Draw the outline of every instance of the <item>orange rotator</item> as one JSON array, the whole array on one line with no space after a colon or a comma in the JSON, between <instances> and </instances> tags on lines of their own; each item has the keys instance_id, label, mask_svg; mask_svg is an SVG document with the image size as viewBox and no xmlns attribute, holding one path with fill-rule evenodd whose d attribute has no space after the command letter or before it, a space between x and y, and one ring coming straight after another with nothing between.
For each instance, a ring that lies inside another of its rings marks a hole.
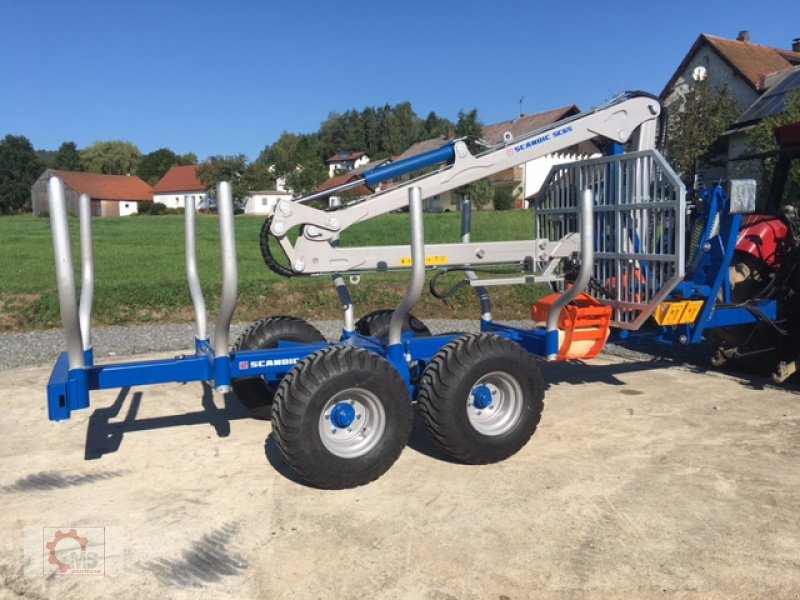
<instances>
[{"instance_id":1,"label":"orange rotator","mask_svg":"<svg viewBox=\"0 0 800 600\"><path fill-rule=\"evenodd\" d=\"M612 308L603 304L588 294L581 293L562 309L558 322L559 338L559 348L556 360L562 361L597 357L609 337ZM531 307L531 315L536 326L544 327L553 304L561 293L555 293L541 299Z\"/></svg>"}]
</instances>

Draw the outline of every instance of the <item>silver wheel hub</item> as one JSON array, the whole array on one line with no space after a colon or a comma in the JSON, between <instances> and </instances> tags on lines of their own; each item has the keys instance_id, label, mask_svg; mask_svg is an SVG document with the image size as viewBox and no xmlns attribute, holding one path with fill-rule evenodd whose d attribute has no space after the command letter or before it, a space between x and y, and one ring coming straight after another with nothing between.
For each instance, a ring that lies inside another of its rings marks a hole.
<instances>
[{"instance_id":1,"label":"silver wheel hub","mask_svg":"<svg viewBox=\"0 0 800 600\"><path fill-rule=\"evenodd\" d=\"M488 436L496 436L504 434L511 430L521 417L523 406L522 388L517 379L506 372L496 371L484 375L473 385L466 399L466 409L469 422L480 434Z\"/></svg>"},{"instance_id":2,"label":"silver wheel hub","mask_svg":"<svg viewBox=\"0 0 800 600\"><path fill-rule=\"evenodd\" d=\"M365 455L375 447L383 436L386 428L386 414L382 404L376 395L368 390L360 388L350 388L338 392L327 401L320 416L319 425L320 439L327 450L339 458L355 458Z\"/></svg>"}]
</instances>

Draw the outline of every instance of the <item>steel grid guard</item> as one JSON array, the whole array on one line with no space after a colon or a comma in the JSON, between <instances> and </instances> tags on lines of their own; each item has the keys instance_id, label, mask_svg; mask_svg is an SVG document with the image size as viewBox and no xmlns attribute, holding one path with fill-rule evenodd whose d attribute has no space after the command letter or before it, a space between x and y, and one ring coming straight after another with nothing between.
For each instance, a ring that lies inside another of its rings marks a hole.
<instances>
[{"instance_id":1,"label":"steel grid guard","mask_svg":"<svg viewBox=\"0 0 800 600\"><path fill-rule=\"evenodd\" d=\"M686 208L685 186L658 151L647 150L623 155L612 156L554 166L545 180L535 204L536 237L557 240L578 229L578 200L581 190L590 189L594 195L594 253L593 284L588 291L596 298L614 309L612 324L618 328L638 330L655 309L684 277L685 263L684 233Z\"/></svg>"}]
</instances>

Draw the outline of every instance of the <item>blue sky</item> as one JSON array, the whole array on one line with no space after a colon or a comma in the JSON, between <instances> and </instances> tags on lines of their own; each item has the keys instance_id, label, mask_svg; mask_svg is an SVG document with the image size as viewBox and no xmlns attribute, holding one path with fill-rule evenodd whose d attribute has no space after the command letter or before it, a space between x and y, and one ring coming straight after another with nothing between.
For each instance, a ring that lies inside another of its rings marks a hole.
<instances>
[{"instance_id":1,"label":"blue sky","mask_svg":"<svg viewBox=\"0 0 800 600\"><path fill-rule=\"evenodd\" d=\"M144 154L164 146L180 153L194 152L202 159L210 155L243 153L253 159L283 131L314 132L330 112L409 100L423 119L430 110L454 120L459 109L477 108L482 122L491 123L517 116L523 95L523 112L531 113L574 103L585 109L629 88L659 93L697 36L704 32L734 39L740 29L749 29L753 43L789 48L792 39L800 36L800 2L794 1L555 2L496 0L360 2L237 0L216 1L124 0L85 1L0 0L0 134L27 135L37 149L55 149L64 141L74 141L82 148L96 141L118 139L134 142Z\"/></svg>"}]
</instances>

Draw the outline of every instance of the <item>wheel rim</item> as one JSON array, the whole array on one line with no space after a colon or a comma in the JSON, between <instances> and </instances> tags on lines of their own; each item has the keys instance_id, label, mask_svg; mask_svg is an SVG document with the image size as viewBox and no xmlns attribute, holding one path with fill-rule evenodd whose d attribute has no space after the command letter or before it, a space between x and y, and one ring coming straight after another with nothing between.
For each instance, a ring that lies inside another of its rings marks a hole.
<instances>
[{"instance_id":1,"label":"wheel rim","mask_svg":"<svg viewBox=\"0 0 800 600\"><path fill-rule=\"evenodd\" d=\"M343 458L354 458L365 455L376 446L384 434L386 426L386 414L383 406L375 394L362 388L350 388L339 392L327 401L320 416L319 425L319 432L321 440L326 449L336 456Z\"/></svg>"},{"instance_id":2,"label":"wheel rim","mask_svg":"<svg viewBox=\"0 0 800 600\"><path fill-rule=\"evenodd\" d=\"M523 406L522 388L517 379L505 372L496 371L486 374L477 381L468 394L466 401L466 410L469 421L476 431L487 436L496 436L501 435L511 430L518 421L521 415Z\"/></svg>"}]
</instances>

